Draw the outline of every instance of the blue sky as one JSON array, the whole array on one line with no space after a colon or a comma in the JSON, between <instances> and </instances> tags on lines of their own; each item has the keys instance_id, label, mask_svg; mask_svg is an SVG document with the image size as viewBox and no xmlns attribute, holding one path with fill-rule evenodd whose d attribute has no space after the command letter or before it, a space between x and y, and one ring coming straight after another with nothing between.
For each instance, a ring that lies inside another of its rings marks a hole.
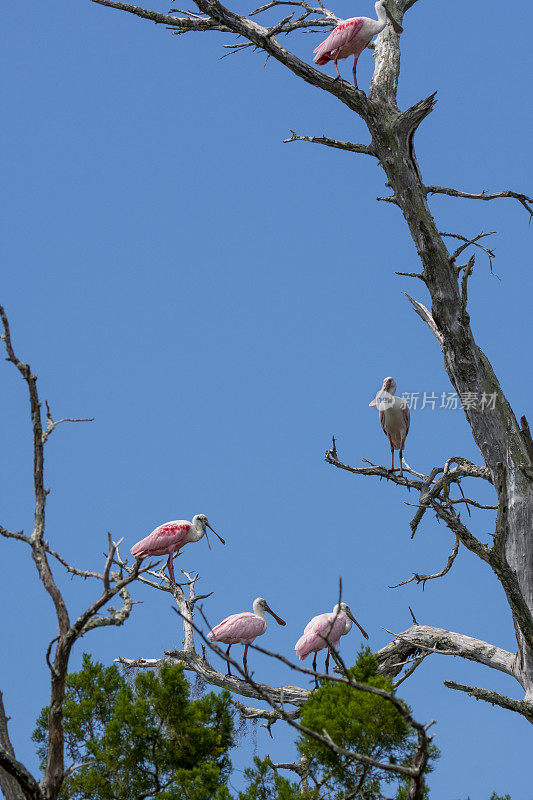
<instances>
[{"instance_id":1,"label":"blue sky","mask_svg":"<svg viewBox=\"0 0 533 800\"><path fill-rule=\"evenodd\" d=\"M456 630L514 650L513 626L500 587L484 565L463 552L446 579L421 587L386 588L416 572L442 568L452 545L450 533L429 518L411 542L409 497L398 487L335 470L321 459L334 433L342 459L358 465L364 457L387 464L388 446L370 402L385 375L395 376L399 391L450 391L437 344L410 308L401 291L428 302L419 283L393 274L417 269L416 254L398 209L374 200L385 191L383 174L372 159L306 144L282 144L289 131L368 142L362 122L341 105L257 54L247 52L219 61L224 37L210 33L173 37L165 28L80 0L52 0L28 10L6 3L2 52L5 121L1 131L3 184L1 300L10 316L16 350L39 375L39 390L57 416L95 416L95 423L58 428L47 449L48 538L65 556L86 569L101 565L107 530L130 546L163 521L205 512L228 545L198 543L186 549L179 566L201 571L201 589L214 592L205 609L214 622L264 596L288 624L283 630L272 623L261 643L289 655L308 618L333 606L339 574L343 574L345 597L379 649L391 638L381 628L399 631L409 627L409 604L421 622ZM531 193L531 3L513 1L514 24L502 44L501 23L510 6L496 1L436 4L421 0L406 17L399 101L404 108L438 88L438 104L417 135L416 148L425 181L475 191L511 188ZM430 780L433 800L487 800L493 790L530 800L530 726L522 719L443 688L445 678L519 695L517 683L478 666L444 658L428 661L402 689L420 720L437 719L434 733L443 756ZM473 328L518 415L530 412L531 229L525 211L511 199L485 203L435 196L430 204L442 230L468 234L494 230L497 279L479 256L468 294ZM27 553L18 543L2 541L0 567L4 649L0 678L17 757L36 768L30 733L48 693L44 651L57 626ZM32 528L31 443L25 389L12 366L1 366L2 523L11 529ZM77 668L84 648L108 664L118 655L156 657L182 639L166 596L137 587L134 615L123 629L98 631L77 648L71 665ZM424 473L454 454L480 460L460 410L413 410L406 458ZM255 751L283 761L291 755L291 736L278 725L274 742L259 728ZM54 570L75 613L93 598L97 587L71 580ZM295 683L295 676L256 653L249 660L263 682ZM303 35L291 44L308 61L321 36ZM333 7L339 17L371 13L371 3L354 6L344 0ZM367 88L373 59L368 53L359 59L359 85ZM490 530L492 518L475 515L471 524L479 536ZM347 660L360 645L355 630L342 644ZM249 762L252 748L244 744L234 760L239 770Z\"/></svg>"}]
</instances>

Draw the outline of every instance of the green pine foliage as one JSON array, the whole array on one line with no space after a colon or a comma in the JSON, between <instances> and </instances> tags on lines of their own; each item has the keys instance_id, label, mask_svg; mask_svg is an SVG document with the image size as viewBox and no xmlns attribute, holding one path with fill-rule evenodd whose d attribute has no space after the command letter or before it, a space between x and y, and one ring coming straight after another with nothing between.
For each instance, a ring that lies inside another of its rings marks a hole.
<instances>
[{"instance_id":1,"label":"green pine foliage","mask_svg":"<svg viewBox=\"0 0 533 800\"><path fill-rule=\"evenodd\" d=\"M383 763L407 764L412 756L416 742L416 736L401 714L385 699L363 691L358 691L343 683L324 682L322 686L313 692L302 709L301 718L302 725L319 733L327 731L336 744L349 750L356 751ZM405 781L393 773L363 764L335 754L328 747L309 737L303 736L297 743L299 753L308 760L310 772L316 781L323 781L319 798L336 798L357 790L357 796L366 800L377 800L385 784L389 784L388 796L392 786L399 800L405 795ZM378 664L369 648L362 647L355 665L349 670L354 680L388 691L392 690L392 682L386 677L377 673ZM439 754L435 747L432 753L433 761Z\"/></svg>"},{"instance_id":2,"label":"green pine foliage","mask_svg":"<svg viewBox=\"0 0 533 800\"><path fill-rule=\"evenodd\" d=\"M239 792L239 800L313 800L316 795L309 795L300 792L298 785L277 774L271 767L269 758L261 759L254 757L254 766L245 770L245 777L248 782L245 792Z\"/></svg>"},{"instance_id":3,"label":"green pine foliage","mask_svg":"<svg viewBox=\"0 0 533 800\"><path fill-rule=\"evenodd\" d=\"M133 686L129 685L116 666L105 667L85 653L81 670L68 676L64 712L65 744L67 766L73 764L80 765L65 780L59 797L65 800L129 800L135 798L166 800L230 800L227 784L231 766L227 751L233 746L233 720L228 692L218 695L211 693L196 700L190 697L189 685L180 666L163 665L159 673L143 672L136 676ZM46 757L48 708L43 708L33 735L42 763Z\"/></svg>"}]
</instances>

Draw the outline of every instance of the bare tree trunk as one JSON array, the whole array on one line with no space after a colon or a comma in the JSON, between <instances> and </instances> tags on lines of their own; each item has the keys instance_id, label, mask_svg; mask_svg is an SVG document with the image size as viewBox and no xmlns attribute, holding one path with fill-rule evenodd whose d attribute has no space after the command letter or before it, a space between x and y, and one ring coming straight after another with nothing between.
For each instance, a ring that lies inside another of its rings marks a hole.
<instances>
[{"instance_id":1,"label":"bare tree trunk","mask_svg":"<svg viewBox=\"0 0 533 800\"><path fill-rule=\"evenodd\" d=\"M433 106L431 97L418 105L416 112L402 114L387 106L379 106L369 128L373 136L372 145L384 169L393 192L393 200L401 210L407 222L423 268L421 275L432 297L431 314L442 349L446 371L459 396L474 392L478 396L495 396L494 408L489 404L481 410L468 406L465 411L474 438L492 475L501 506L500 539L489 560L506 593L513 615L517 637L516 674L526 691L525 700L533 700L533 506L532 460L526 434L520 427L488 360L474 340L466 307L466 298L459 288L459 272L446 248L427 204L426 193L414 152L413 139L416 128Z\"/></svg>"},{"instance_id":2,"label":"bare tree trunk","mask_svg":"<svg viewBox=\"0 0 533 800\"><path fill-rule=\"evenodd\" d=\"M24 795L17 781L8 773L0 767L0 788L5 796L6 800L24 800ZM2 692L0 692L0 746L14 758L15 758L14 750L9 737L7 725L9 719L6 715L3 703L3 699Z\"/></svg>"}]
</instances>

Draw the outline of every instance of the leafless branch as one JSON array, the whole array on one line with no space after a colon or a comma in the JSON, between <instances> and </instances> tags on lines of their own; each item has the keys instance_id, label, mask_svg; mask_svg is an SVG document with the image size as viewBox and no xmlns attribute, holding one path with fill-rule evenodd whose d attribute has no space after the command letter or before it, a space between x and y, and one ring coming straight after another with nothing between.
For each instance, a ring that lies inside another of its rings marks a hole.
<instances>
[{"instance_id":1,"label":"leafless branch","mask_svg":"<svg viewBox=\"0 0 533 800\"><path fill-rule=\"evenodd\" d=\"M128 3L116 2L113 0L90 0L92 2L118 10L124 11L159 24L179 29L177 32L214 30L226 32L230 32L228 28L218 25L207 17L201 17L191 12L182 12L187 15L182 18L177 18L170 14L164 14L146 9Z\"/></svg>"},{"instance_id":2,"label":"leafless branch","mask_svg":"<svg viewBox=\"0 0 533 800\"><path fill-rule=\"evenodd\" d=\"M533 210L529 204L533 203L533 198L526 195L509 190L505 190L500 192L488 193L484 191L478 194L465 192L451 188L436 186L426 186L425 189L426 194L442 194L454 197L470 199L482 200L486 201L499 198L513 198L519 201L529 214L531 216L533 216Z\"/></svg>"},{"instance_id":3,"label":"leafless branch","mask_svg":"<svg viewBox=\"0 0 533 800\"><path fill-rule=\"evenodd\" d=\"M385 467L378 465L372 465L368 467L356 468L341 462L333 450L326 450L324 460L328 463L336 467L350 472L354 474L380 477L380 479L384 478L398 485L410 488L421 490L424 485L422 481L418 480L411 480L392 471Z\"/></svg>"},{"instance_id":4,"label":"leafless branch","mask_svg":"<svg viewBox=\"0 0 533 800\"><path fill-rule=\"evenodd\" d=\"M482 504L470 498L462 497L464 498L454 499L456 500L450 499L450 501L453 505L458 504L464 503L468 505L471 505L476 508L483 510L497 510L498 506Z\"/></svg>"},{"instance_id":5,"label":"leafless branch","mask_svg":"<svg viewBox=\"0 0 533 800\"><path fill-rule=\"evenodd\" d=\"M420 279L423 283L427 283L425 277L423 273L413 272L394 271L396 275L401 276L410 277Z\"/></svg>"},{"instance_id":6,"label":"leafless branch","mask_svg":"<svg viewBox=\"0 0 533 800\"><path fill-rule=\"evenodd\" d=\"M403 674L401 678L400 678L392 684L395 691L404 681L408 679L421 664L429 654L426 652L414 660L414 662L410 668Z\"/></svg>"},{"instance_id":7,"label":"leafless branch","mask_svg":"<svg viewBox=\"0 0 533 800\"><path fill-rule=\"evenodd\" d=\"M359 144L339 140L324 136L320 136L316 137L312 136L304 136L297 134L290 128L291 138L284 140L284 143L288 143L296 141L301 141L321 144L330 147L349 151L357 153L375 156L371 145Z\"/></svg>"},{"instance_id":8,"label":"leafless branch","mask_svg":"<svg viewBox=\"0 0 533 800\"><path fill-rule=\"evenodd\" d=\"M416 658L423 653L431 654L457 656L489 667L502 672L518 679L515 673L515 654L478 639L473 638L456 632L430 626L415 624L408 629L399 634L392 634L395 638L383 648L374 654L380 665L380 671L394 678L400 671L402 667L397 664L411 658Z\"/></svg>"},{"instance_id":9,"label":"leafless branch","mask_svg":"<svg viewBox=\"0 0 533 800\"><path fill-rule=\"evenodd\" d=\"M88 760L83 762L73 764L65 770L63 778L65 780L76 771L83 768L87 766L90 766L98 762L92 760Z\"/></svg>"},{"instance_id":10,"label":"leafless branch","mask_svg":"<svg viewBox=\"0 0 533 800\"><path fill-rule=\"evenodd\" d=\"M90 422L94 421L94 418L64 418L57 421L54 421L52 417L50 407L48 401L45 401L46 409L46 415L47 427L42 436L43 445L58 425L66 422L75 423L86 422Z\"/></svg>"},{"instance_id":11,"label":"leafless branch","mask_svg":"<svg viewBox=\"0 0 533 800\"><path fill-rule=\"evenodd\" d=\"M13 532L6 529L2 526L0 526L0 534L6 538L11 538L16 540L25 542L27 544L31 544L30 538L24 535L23 531Z\"/></svg>"},{"instance_id":12,"label":"leafless branch","mask_svg":"<svg viewBox=\"0 0 533 800\"><path fill-rule=\"evenodd\" d=\"M137 15L168 26L178 33L196 30L216 30L232 33L242 37L263 50L305 81L333 95L349 108L365 118L369 115L368 101L364 93L355 88L345 81L336 81L321 71L311 66L280 45L275 35L277 33L287 33L306 26L320 26L331 27L334 21L329 17L322 20L318 18L312 21L305 18L293 21L285 20L283 26L275 25L269 28L260 25L253 20L235 13L224 6L217 0L195 0L200 12L206 16L201 18L188 16L179 18L169 15L164 15L129 4L116 2L112 0L91 0L92 2Z\"/></svg>"},{"instance_id":13,"label":"leafless branch","mask_svg":"<svg viewBox=\"0 0 533 800\"><path fill-rule=\"evenodd\" d=\"M281 718L277 712L273 710L255 708L244 704L232 698L231 702L238 711L247 719L256 720L263 719L267 721L267 727L270 734L270 729L273 724L281 719ZM299 716L300 712L298 708L287 712L294 720Z\"/></svg>"},{"instance_id":14,"label":"leafless branch","mask_svg":"<svg viewBox=\"0 0 533 800\"><path fill-rule=\"evenodd\" d=\"M450 262L453 266L461 253L472 245L482 250L488 257L491 273L498 277L493 270L493 261L495 257L495 253L494 250L487 248L479 242L479 240L495 234L494 230L493 232L482 232L473 238L469 239L463 235L443 232L439 232L441 236L460 240L464 243L454 251L450 257Z\"/></svg>"},{"instance_id":15,"label":"leafless branch","mask_svg":"<svg viewBox=\"0 0 533 800\"><path fill-rule=\"evenodd\" d=\"M442 577L449 572L458 553L460 538L456 535L453 549L444 568L440 572L433 574L427 574L425 575L414 573L412 577L393 586L388 587L391 588L397 588L416 580L417 584L422 583L424 590L426 581Z\"/></svg>"},{"instance_id":16,"label":"leafless branch","mask_svg":"<svg viewBox=\"0 0 533 800\"><path fill-rule=\"evenodd\" d=\"M442 334L439 330L435 321L430 311L421 303L415 300L406 293L404 292L405 295L412 305L415 311L428 326L435 336L441 348L443 344L443 338Z\"/></svg>"},{"instance_id":17,"label":"leafless branch","mask_svg":"<svg viewBox=\"0 0 533 800\"><path fill-rule=\"evenodd\" d=\"M270 766L275 770L281 769L291 771L298 775L301 779L307 773L307 769L306 765L299 762L289 762L275 763L270 762Z\"/></svg>"},{"instance_id":18,"label":"leafless branch","mask_svg":"<svg viewBox=\"0 0 533 800\"><path fill-rule=\"evenodd\" d=\"M466 314L467 301L468 297L467 293L468 285L468 280L472 273L475 261L475 255L472 256L467 263L464 268L461 283L461 302L463 314Z\"/></svg>"},{"instance_id":19,"label":"leafless branch","mask_svg":"<svg viewBox=\"0 0 533 800\"><path fill-rule=\"evenodd\" d=\"M381 196L375 197L377 201L390 203L399 206L398 198L394 194L392 195L385 196Z\"/></svg>"},{"instance_id":20,"label":"leafless branch","mask_svg":"<svg viewBox=\"0 0 533 800\"><path fill-rule=\"evenodd\" d=\"M477 687L460 684L446 679L443 684L448 688L464 692L471 696L485 701L489 703L520 714L533 724L533 703L525 700L517 700L503 695L497 692Z\"/></svg>"}]
</instances>

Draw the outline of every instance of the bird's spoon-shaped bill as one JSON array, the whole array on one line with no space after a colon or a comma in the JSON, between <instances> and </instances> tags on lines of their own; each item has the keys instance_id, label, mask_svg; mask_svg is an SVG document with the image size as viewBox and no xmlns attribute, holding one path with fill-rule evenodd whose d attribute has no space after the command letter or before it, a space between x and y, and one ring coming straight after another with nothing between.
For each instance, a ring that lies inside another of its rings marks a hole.
<instances>
[{"instance_id":1,"label":"bird's spoon-shaped bill","mask_svg":"<svg viewBox=\"0 0 533 800\"><path fill-rule=\"evenodd\" d=\"M269 606L265 601L265 608L274 618L277 621L279 625L284 626L286 625L286 622L275 613Z\"/></svg>"},{"instance_id":2,"label":"bird's spoon-shaped bill","mask_svg":"<svg viewBox=\"0 0 533 800\"><path fill-rule=\"evenodd\" d=\"M369 635L368 634L357 621L349 608L346 608L346 612L349 617L356 625L359 629L364 637L368 640L369 639Z\"/></svg>"},{"instance_id":3,"label":"bird's spoon-shaped bill","mask_svg":"<svg viewBox=\"0 0 533 800\"><path fill-rule=\"evenodd\" d=\"M225 545L226 543L224 539L214 530L210 524L206 521L206 524L209 529L218 537L221 542L221 543Z\"/></svg>"},{"instance_id":4,"label":"bird's spoon-shaped bill","mask_svg":"<svg viewBox=\"0 0 533 800\"><path fill-rule=\"evenodd\" d=\"M218 537L221 542L225 545L225 540L217 533L216 532L208 522L206 519L205 523L206 527L207 527ZM205 535L209 550L211 550L211 547L207 533L207 531L205 531Z\"/></svg>"}]
</instances>

